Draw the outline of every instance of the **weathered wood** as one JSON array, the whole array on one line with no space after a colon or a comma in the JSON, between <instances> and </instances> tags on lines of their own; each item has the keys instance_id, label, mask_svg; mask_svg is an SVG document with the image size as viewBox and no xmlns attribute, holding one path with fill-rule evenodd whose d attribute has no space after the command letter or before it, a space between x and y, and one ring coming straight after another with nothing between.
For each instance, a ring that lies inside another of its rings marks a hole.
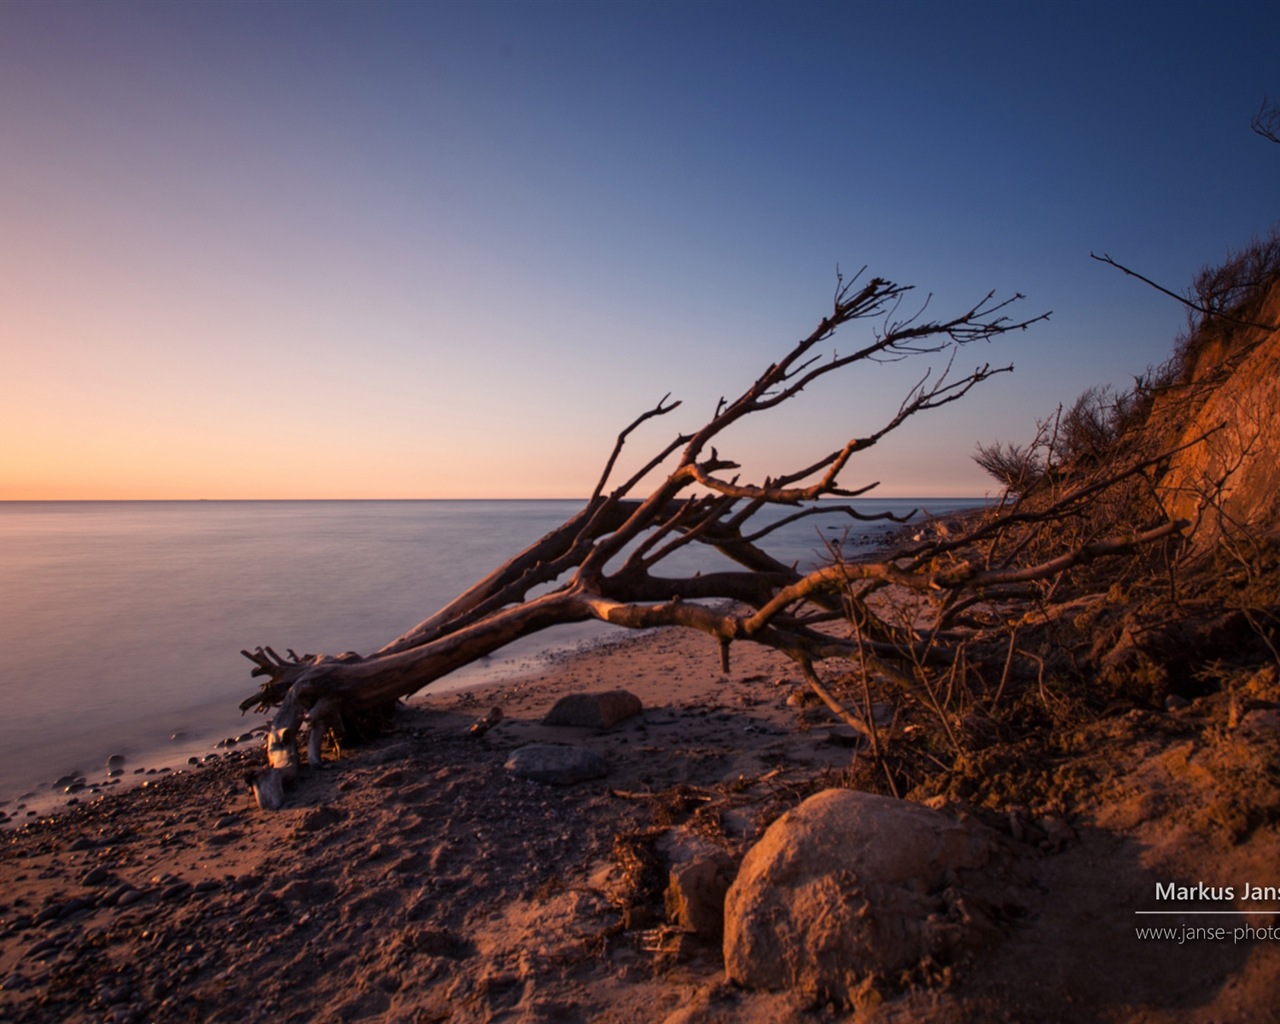
<instances>
[{"instance_id":1,"label":"weathered wood","mask_svg":"<svg viewBox=\"0 0 1280 1024\"><path fill-rule=\"evenodd\" d=\"M957 400L979 384L1012 368L983 365L963 376L951 377L951 364L960 346L1029 327L1045 316L1013 321L1005 313L1015 298L998 302L991 295L949 320L895 319L909 288L876 277L857 287L839 279L831 314L733 401L722 400L705 425L660 447L633 476L609 490L609 481L623 447L636 429L679 408L667 396L620 432L591 498L580 511L421 623L368 656L278 655L270 646L243 653L266 680L240 707L277 708L272 734L295 736L305 724L312 730L307 760L319 763L319 735L354 714L381 708L516 640L555 626L594 619L626 628L674 626L699 630L718 642L726 670L732 642L743 639L777 648L795 660L836 713L859 730L867 727L826 692L812 666L828 658L906 650L910 656L939 657L939 637L910 634L878 616L864 600L874 587L892 584L922 591L992 585L1038 578L1034 573L979 570L940 556L959 548L956 539L908 558L865 563L839 562L806 574L773 558L759 544L773 528L748 532L753 516L766 507L782 505L798 508L788 521L818 513L871 520L849 504L817 504L821 498L861 496L877 485L844 488L838 480L851 461L917 414ZM938 376L927 373L879 428L858 435L801 469L753 483L725 474L739 467L712 446L732 424L796 398L815 380L855 365L940 353L949 361ZM686 577L662 577L655 571L671 554L690 544L709 545L738 567ZM857 641L822 631L810 613L815 602L830 611L854 610L861 621ZM1142 537L1098 542L1047 571L1118 551L1177 528L1167 524ZM877 326L846 355L820 349L847 324L870 320ZM675 464L644 498L632 497L639 484L674 456Z\"/></svg>"}]
</instances>

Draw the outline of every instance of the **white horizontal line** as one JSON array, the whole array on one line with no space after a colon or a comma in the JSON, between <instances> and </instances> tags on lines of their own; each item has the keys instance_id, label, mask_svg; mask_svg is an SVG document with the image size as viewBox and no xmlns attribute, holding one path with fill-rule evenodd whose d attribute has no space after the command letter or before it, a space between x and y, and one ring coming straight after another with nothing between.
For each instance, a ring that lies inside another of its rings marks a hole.
<instances>
[{"instance_id":1,"label":"white horizontal line","mask_svg":"<svg viewBox=\"0 0 1280 1024\"><path fill-rule=\"evenodd\" d=\"M1241 911L1182 910L1145 911L1143 910L1133 911L1137 915L1252 915L1275 914L1280 913L1280 909L1272 909L1271 910Z\"/></svg>"}]
</instances>

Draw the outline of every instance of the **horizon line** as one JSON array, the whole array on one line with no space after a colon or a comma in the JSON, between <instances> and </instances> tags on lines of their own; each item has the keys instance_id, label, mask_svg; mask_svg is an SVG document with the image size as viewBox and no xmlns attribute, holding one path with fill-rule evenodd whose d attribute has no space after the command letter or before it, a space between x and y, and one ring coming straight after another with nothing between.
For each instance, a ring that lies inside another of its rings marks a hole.
<instances>
[{"instance_id":1,"label":"horizon line","mask_svg":"<svg viewBox=\"0 0 1280 1024\"><path fill-rule=\"evenodd\" d=\"M504 497L482 496L449 497L302 497L166 498L0 498L0 504L64 504L87 503L203 503L230 502L292 502L339 501L357 502L394 501L565 501L587 502L587 496L508 496ZM824 497L812 500L851 503L863 501L880 501L995 500L991 494L938 494L934 495L881 495L852 498Z\"/></svg>"}]
</instances>

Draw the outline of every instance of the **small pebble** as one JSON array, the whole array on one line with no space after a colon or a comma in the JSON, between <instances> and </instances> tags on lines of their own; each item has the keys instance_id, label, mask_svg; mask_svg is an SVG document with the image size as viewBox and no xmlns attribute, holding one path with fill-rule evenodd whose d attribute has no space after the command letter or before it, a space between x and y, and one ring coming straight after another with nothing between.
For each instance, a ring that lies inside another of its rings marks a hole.
<instances>
[{"instance_id":1,"label":"small pebble","mask_svg":"<svg viewBox=\"0 0 1280 1024\"><path fill-rule=\"evenodd\" d=\"M25 955L28 958L36 959L45 958L45 954L55 953L61 949L62 943L56 939L48 938L36 943L29 949Z\"/></svg>"},{"instance_id":2,"label":"small pebble","mask_svg":"<svg viewBox=\"0 0 1280 1024\"><path fill-rule=\"evenodd\" d=\"M190 894L193 888L190 883L184 881L180 881L170 885L161 892L161 899L167 901L174 901L184 898Z\"/></svg>"},{"instance_id":3,"label":"small pebble","mask_svg":"<svg viewBox=\"0 0 1280 1024\"><path fill-rule=\"evenodd\" d=\"M74 897L62 905L61 917L67 917L73 914L84 910L91 909L95 906L95 902L92 898L82 897Z\"/></svg>"},{"instance_id":4,"label":"small pebble","mask_svg":"<svg viewBox=\"0 0 1280 1024\"><path fill-rule=\"evenodd\" d=\"M133 891L133 887L127 883L122 883L103 897L103 904L109 906L116 906L120 904L126 894Z\"/></svg>"}]
</instances>

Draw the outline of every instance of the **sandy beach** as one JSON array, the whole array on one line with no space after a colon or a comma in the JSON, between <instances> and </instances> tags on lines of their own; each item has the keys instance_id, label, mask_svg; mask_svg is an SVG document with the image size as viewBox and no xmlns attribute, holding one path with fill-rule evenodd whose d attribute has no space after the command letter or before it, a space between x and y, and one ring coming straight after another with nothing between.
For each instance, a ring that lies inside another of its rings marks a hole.
<instances>
[{"instance_id":1,"label":"sandy beach","mask_svg":"<svg viewBox=\"0 0 1280 1024\"><path fill-rule=\"evenodd\" d=\"M536 676L413 701L386 737L302 775L280 813L258 810L242 778L263 756L256 744L198 769L159 778L0 834L0 1019L13 1022L344 1021L683 1022L1065 1020L1201 1021L1251 1018L1270 1002L1280 943L1144 943L1134 940L1132 911L1156 878L1266 877L1278 862L1271 832L1228 845L1184 814L1199 797L1170 758L1144 758L1140 787L1131 782L1155 735L1192 737L1211 727L1216 712L1210 705L1152 725L1139 715L1106 722L1079 763L1096 783L1064 807L1056 835L1037 828L1049 804L1030 799L1020 818L952 799L929 802L1003 827L1010 849L1028 868L999 940L948 975L842 1011L791 994L746 991L726 982L719 935L675 922L663 897L668 863L682 844L713 843L734 864L769 822L816 791L849 782L854 752L848 731L806 697L792 666L774 652L736 644L730 674L721 673L716 645L695 634L662 629L573 655ZM588 748L607 760L608 775L568 786L517 778L504 766L513 751L536 741ZM644 711L606 730L539 724L563 694L622 687L640 697ZM478 739L468 729L494 705L503 708L503 721Z\"/></svg>"}]
</instances>

